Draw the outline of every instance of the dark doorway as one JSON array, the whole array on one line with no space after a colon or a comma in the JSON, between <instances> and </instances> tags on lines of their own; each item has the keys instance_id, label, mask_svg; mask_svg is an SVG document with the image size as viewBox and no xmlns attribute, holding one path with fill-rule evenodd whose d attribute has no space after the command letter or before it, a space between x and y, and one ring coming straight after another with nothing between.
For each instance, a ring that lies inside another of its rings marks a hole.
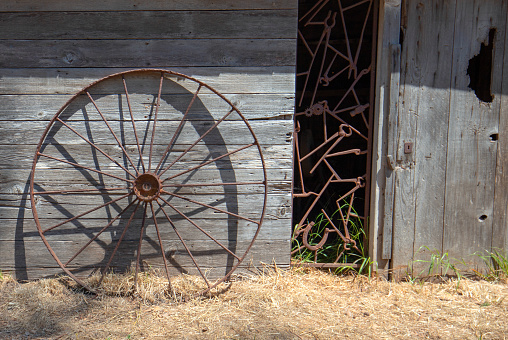
<instances>
[{"instance_id":1,"label":"dark doorway","mask_svg":"<svg viewBox=\"0 0 508 340\"><path fill-rule=\"evenodd\" d=\"M365 243L367 234L369 178L370 168L374 77L377 4L376 0L299 0L299 9L296 95L293 206L293 235L292 254L294 261L306 263L322 263L317 266L338 267L359 262L368 257Z\"/></svg>"}]
</instances>

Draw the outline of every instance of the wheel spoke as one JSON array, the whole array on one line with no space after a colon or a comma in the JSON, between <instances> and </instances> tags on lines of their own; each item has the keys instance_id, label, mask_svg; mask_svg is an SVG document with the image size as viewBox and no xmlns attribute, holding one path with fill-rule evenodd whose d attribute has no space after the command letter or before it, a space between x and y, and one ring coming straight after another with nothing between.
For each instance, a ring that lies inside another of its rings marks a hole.
<instances>
[{"instance_id":1,"label":"wheel spoke","mask_svg":"<svg viewBox=\"0 0 508 340\"><path fill-rule=\"evenodd\" d=\"M105 152L102 150L89 140L83 136L73 128L59 118L55 119L58 121L69 129L94 148L113 162L126 172L133 177L137 177L134 175L130 172L124 167Z\"/></svg>"},{"instance_id":2,"label":"wheel spoke","mask_svg":"<svg viewBox=\"0 0 508 340\"><path fill-rule=\"evenodd\" d=\"M238 260L241 261L241 259L235 254L217 240L207 232L198 225L192 220L166 200L161 197L159 197L162 201L181 216L194 226L208 237L218 245Z\"/></svg>"},{"instance_id":3,"label":"wheel spoke","mask_svg":"<svg viewBox=\"0 0 508 340\"><path fill-rule=\"evenodd\" d=\"M181 154L170 164L158 175L161 176L168 170L186 154L197 144L207 135L214 129L232 113L235 109L233 108L219 120L209 129L202 135L190 146Z\"/></svg>"},{"instance_id":4,"label":"wheel spoke","mask_svg":"<svg viewBox=\"0 0 508 340\"><path fill-rule=\"evenodd\" d=\"M257 144L253 143L252 143L250 144L242 147L222 155L211 160L205 162L172 176L162 180L162 184L163 183L167 180L169 180L184 174L202 167L206 165L233 154Z\"/></svg>"},{"instance_id":5,"label":"wheel spoke","mask_svg":"<svg viewBox=\"0 0 508 340\"><path fill-rule=\"evenodd\" d=\"M125 227L124 228L120 237L113 251L103 272L99 281L99 285L101 284L107 272L108 271L112 261L124 237L129 226L132 221L139 206L141 202L140 200L139 200Z\"/></svg>"},{"instance_id":6,"label":"wheel spoke","mask_svg":"<svg viewBox=\"0 0 508 340\"><path fill-rule=\"evenodd\" d=\"M140 264L141 247L142 245L143 235L145 224L147 207L148 203L146 202L145 202L143 215L141 228L140 229L140 233L138 246L137 253L136 265L134 281L137 288L137 280Z\"/></svg>"},{"instance_id":7,"label":"wheel spoke","mask_svg":"<svg viewBox=\"0 0 508 340\"><path fill-rule=\"evenodd\" d=\"M38 152L38 155L71 165L80 168L101 174L124 181L129 183L133 183L133 180L130 180L123 178L98 170L78 164L61 159L51 156Z\"/></svg>"},{"instance_id":8,"label":"wheel spoke","mask_svg":"<svg viewBox=\"0 0 508 340\"><path fill-rule=\"evenodd\" d=\"M37 195L41 195L60 194L69 194L73 193L92 192L115 191L119 190L123 190L127 189L128 190L130 188L122 187L115 187L113 188L103 188L83 189L68 190L52 191L45 191L35 192L32 194Z\"/></svg>"},{"instance_id":9,"label":"wheel spoke","mask_svg":"<svg viewBox=\"0 0 508 340\"><path fill-rule=\"evenodd\" d=\"M212 209L238 218L249 221L258 225L261 223L259 222L246 217L241 216L237 214L221 209L212 206L204 203L193 200L177 194L168 192L164 190L161 190L161 192L167 194L171 196L177 197L184 200Z\"/></svg>"},{"instance_id":10,"label":"wheel spoke","mask_svg":"<svg viewBox=\"0 0 508 340\"><path fill-rule=\"evenodd\" d=\"M151 169L152 154L153 148L153 144L155 135L155 131L157 119L158 111L160 105L160 101L161 95L164 76L163 72L161 75L158 94L157 99L154 117L153 125L152 129L152 133L149 152L149 159L148 170L150 173Z\"/></svg>"},{"instance_id":11,"label":"wheel spoke","mask_svg":"<svg viewBox=\"0 0 508 340\"><path fill-rule=\"evenodd\" d=\"M73 217L46 229L42 231L42 235L49 231L62 225L72 221L76 219L86 215L92 212L107 206L127 197L133 194L134 193L130 192L122 196L111 201L105 203L99 206L80 214Z\"/></svg>"},{"instance_id":12,"label":"wheel spoke","mask_svg":"<svg viewBox=\"0 0 508 340\"><path fill-rule=\"evenodd\" d=\"M173 145L182 127L185 122L185 119L197 96L202 86L202 84L200 84L197 90L194 94L182 118L181 119L179 124L171 140L163 154L163 155L156 168L154 172L157 174L161 165L162 165L169 151Z\"/></svg>"},{"instance_id":13,"label":"wheel spoke","mask_svg":"<svg viewBox=\"0 0 508 340\"><path fill-rule=\"evenodd\" d=\"M134 119L132 110L129 96L125 79L125 78L122 74L122 79L126 97L127 102L132 124L137 147L139 154L140 160L142 167L144 173L145 171L145 166L143 160L142 154L138 137L137 133Z\"/></svg>"},{"instance_id":14,"label":"wheel spoke","mask_svg":"<svg viewBox=\"0 0 508 340\"><path fill-rule=\"evenodd\" d=\"M112 220L104 227L92 238L75 254L64 264L64 268L82 252L94 241L108 228L122 215L137 201L137 198L134 200L125 208Z\"/></svg>"},{"instance_id":15,"label":"wheel spoke","mask_svg":"<svg viewBox=\"0 0 508 340\"><path fill-rule=\"evenodd\" d=\"M150 205L153 219L156 230L160 248L161 250L163 260L166 274L168 280L168 284L170 291L174 293L171 282L169 270L165 253L160 234L160 230L156 219L155 213L152 202L150 202ZM159 206L161 205L157 202Z\"/></svg>"},{"instance_id":16,"label":"wheel spoke","mask_svg":"<svg viewBox=\"0 0 508 340\"><path fill-rule=\"evenodd\" d=\"M176 227L159 202L157 200L157 202L166 218L169 222L175 232L182 243L187 252L191 258L194 264L203 278L209 288L210 288L210 284L209 282L203 273L200 267L197 263L194 257L183 239L178 231ZM154 219L155 221L155 216Z\"/></svg>"},{"instance_id":17,"label":"wheel spoke","mask_svg":"<svg viewBox=\"0 0 508 340\"><path fill-rule=\"evenodd\" d=\"M139 173L131 158L129 156L127 152L122 144L112 129L107 120L102 113L98 107L96 103L88 91L86 91L86 93L88 97L91 101L99 114L108 128L112 135L115 139L118 145L122 150L124 154L129 161L135 171L138 176L140 174ZM128 172L125 168L124 170ZM135 177L137 176L132 176Z\"/></svg>"},{"instance_id":18,"label":"wheel spoke","mask_svg":"<svg viewBox=\"0 0 508 340\"><path fill-rule=\"evenodd\" d=\"M232 185L236 186L241 185L263 185L265 184L264 180L259 182L240 182L220 183L207 183L187 184L169 184L161 186L163 187L193 187L212 186L223 186Z\"/></svg>"}]
</instances>

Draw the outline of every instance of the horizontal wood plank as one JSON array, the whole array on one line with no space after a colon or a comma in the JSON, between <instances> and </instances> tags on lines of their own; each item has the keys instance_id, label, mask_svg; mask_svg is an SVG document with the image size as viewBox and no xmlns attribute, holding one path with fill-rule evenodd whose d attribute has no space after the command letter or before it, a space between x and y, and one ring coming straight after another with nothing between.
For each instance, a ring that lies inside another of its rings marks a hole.
<instances>
[{"instance_id":1,"label":"horizontal wood plank","mask_svg":"<svg viewBox=\"0 0 508 340\"><path fill-rule=\"evenodd\" d=\"M44 245L41 240L35 241L0 241L0 265L3 271L12 272L19 279L34 279L56 274L62 272ZM242 263L240 267L258 266L262 263L276 263L283 266L289 264L289 250L290 244L289 240L257 240ZM223 250L218 249L210 244L201 241L188 244L200 267L207 270L207 277L216 278L225 275L225 271L228 266L228 257ZM181 272L199 275L187 252L176 242L170 241L163 244L173 276ZM74 264L69 266L78 276L83 277L89 273L88 267L108 259L111 253L110 249L106 254L103 248L99 246L89 252L88 256L83 255L76 259ZM141 252L144 269L153 269L162 268L163 262L160 251L155 250L153 245L145 242ZM126 244L114 257L122 261L114 261L113 266L122 268L129 267L136 261L134 251L138 244ZM76 249L76 245L71 242L61 242L61 245L54 245L58 249L62 249L61 257L68 259ZM244 250L249 243L239 242L235 245L238 250Z\"/></svg>"},{"instance_id":2,"label":"horizontal wood plank","mask_svg":"<svg viewBox=\"0 0 508 340\"><path fill-rule=\"evenodd\" d=\"M49 121L64 104L70 99L70 95L0 95L0 121L10 121L19 120L23 121L34 120L42 120ZM294 111L294 95L290 94L226 94L225 97L243 114L246 119L291 119ZM224 114L224 109L227 104L219 97L213 94L204 94L198 97L202 105L193 104L187 118L191 120L218 119L220 113ZM94 99L107 119L121 119L130 121L125 95L119 94ZM186 109L192 98L192 94L170 94L162 96L162 104ZM149 100L147 96L135 93L128 96L133 107L141 106ZM85 108L94 113L89 119L101 119L87 97L85 98L77 98L82 104L81 108ZM174 109L164 114L163 119L177 120L182 118L184 112ZM142 110L135 109L133 113L135 120L144 118ZM67 119L72 120L79 119L77 114L69 114ZM235 115L230 119L239 119L239 115ZM120 105L118 97L123 98Z\"/></svg>"},{"instance_id":3,"label":"horizontal wood plank","mask_svg":"<svg viewBox=\"0 0 508 340\"><path fill-rule=\"evenodd\" d=\"M71 40L0 40L0 68L31 68L46 67L50 68L85 67L185 67L192 66L196 67L209 66L221 67L228 66L286 66L295 65L296 52L294 47L296 39L201 39L197 40L189 39L166 40L156 39L146 40L83 40L79 41Z\"/></svg>"},{"instance_id":4,"label":"horizontal wood plank","mask_svg":"<svg viewBox=\"0 0 508 340\"><path fill-rule=\"evenodd\" d=\"M199 39L267 39L296 38L296 10L269 10L215 11L153 11L131 12L117 11L97 12L91 11L47 12L40 12L0 13L0 39L19 40L27 39L31 40L48 39L52 40L69 39Z\"/></svg>"},{"instance_id":5,"label":"horizontal wood plank","mask_svg":"<svg viewBox=\"0 0 508 340\"><path fill-rule=\"evenodd\" d=\"M78 0L72 1L60 0L56 0L41 2L35 2L31 0L18 0L14 1L4 1L0 3L0 11L6 12L25 11L112 11L171 10L181 11L184 10L232 10L255 9L297 9L297 0L281 0L275 1L271 0L245 1L232 0L214 1L193 0L181 1L152 0L150 1L128 0L110 0L106 2L98 0Z\"/></svg>"},{"instance_id":6,"label":"horizontal wood plank","mask_svg":"<svg viewBox=\"0 0 508 340\"><path fill-rule=\"evenodd\" d=\"M196 240L198 241L188 240L187 244L190 250L196 258L197 262L206 267L225 267L229 256L227 252L212 241ZM72 267L83 266L100 266L104 260L107 260L111 254L115 244L111 245L92 243L86 253L84 252L77 257L72 263ZM187 267L192 266L192 262L181 242L174 240L163 240L163 246L167 257ZM139 241L126 240L121 243L117 254L114 259L123 264L134 262L136 259L136 249ZM82 246L71 241L57 241L53 243L52 247L58 257L65 261L71 258ZM156 243L148 242L142 242L141 256L144 261L162 264L161 253L157 240ZM239 241L228 243L231 248L236 248L238 254L243 255L251 241ZM50 257L43 257L38 262L39 265L46 266L54 266L58 264ZM276 245L276 251L279 251L281 245L287 246L290 243L286 240L275 240L270 242L265 239L263 243L271 243ZM5 252L2 248L1 254L2 259L12 258L12 255L6 256ZM0 241L3 246L14 241ZM42 245L40 253L49 251ZM2 260L1 265L5 264L5 260ZM25 242L28 244L33 244L33 242ZM271 251L265 248L267 253ZM26 259L33 261L37 259ZM119 264L115 261L115 265Z\"/></svg>"},{"instance_id":7,"label":"horizontal wood plank","mask_svg":"<svg viewBox=\"0 0 508 340\"><path fill-rule=\"evenodd\" d=\"M236 240L241 241L251 241L259 226L252 222L235 218L223 219L213 218L215 219L191 218L195 223L218 241ZM51 241L71 241L80 243L84 246L90 239L98 234L110 222L106 219L84 219L76 223L69 223L46 233L45 237ZM268 240L287 239L291 228L291 220L289 216L277 219L273 218L264 220L259 231L258 239ZM211 240L208 236L180 216L166 208L166 211L174 224L180 235L185 240ZM117 220L100 235L95 242L100 243L112 243L120 235L128 220L129 216ZM157 222L162 240L179 240L178 236L164 215L156 209ZM20 236L16 234L16 228L18 221L14 219L2 219L2 228L0 228L0 240L14 240ZM23 222L23 228L22 239L27 240L36 240L40 238L34 219L27 218ZM124 240L139 240L139 230L142 221L140 216L136 216L129 227ZM149 212L146 224L145 238L152 240L157 240L157 234L151 214ZM41 225L55 225L63 219L41 219Z\"/></svg>"},{"instance_id":8,"label":"horizontal wood plank","mask_svg":"<svg viewBox=\"0 0 508 340\"><path fill-rule=\"evenodd\" d=\"M166 194L160 196L183 213L196 218L207 218L214 216L227 219L229 215L221 211L227 211L258 222L262 212L264 197L263 193L255 193L243 194L239 193L205 194L187 194L178 192L176 197ZM119 196L107 195L96 197L85 195L59 196L53 195L51 196L39 196L36 202L37 213L40 219L57 218L68 218L85 214L84 218L106 218L111 214L116 215L128 206L129 201L126 197L101 209L100 206L117 198ZM286 204L288 195L280 194L269 194L266 204L272 211L277 209L282 205ZM164 205L164 201L159 200L160 204ZM97 210L90 212L93 208Z\"/></svg>"},{"instance_id":9,"label":"horizontal wood plank","mask_svg":"<svg viewBox=\"0 0 508 340\"><path fill-rule=\"evenodd\" d=\"M276 66L272 65L265 67L254 66L242 67L170 67L168 63L160 68L163 68L194 77L212 87L223 94L252 93L276 93L281 94L294 93L295 85L295 66ZM111 74L143 67L142 65L135 65L128 68L36 68L0 69L0 93L5 94L72 94L76 93L89 84ZM144 84L143 79L139 83Z\"/></svg>"},{"instance_id":10,"label":"horizontal wood plank","mask_svg":"<svg viewBox=\"0 0 508 340\"><path fill-rule=\"evenodd\" d=\"M68 218L88 211L116 198L117 196L106 195L92 200L83 195L79 199L74 194L72 198L51 200L41 198L36 200L40 218ZM263 194L239 194L235 196L229 195L210 194L199 197L195 195L190 196L195 200L225 210L235 210L240 216L253 219L259 219L263 201ZM28 195L12 195L0 194L0 219L32 218L32 214L30 202ZM266 218L288 218L291 214L291 193L275 194L270 193L267 197L266 210ZM169 202L184 213L189 213L200 218L224 218L228 215L179 198L175 198ZM127 206L128 198L108 205L112 208L102 208L89 213L85 218L107 218L108 214L116 212L115 216Z\"/></svg>"},{"instance_id":11,"label":"horizontal wood plank","mask_svg":"<svg viewBox=\"0 0 508 340\"><path fill-rule=\"evenodd\" d=\"M258 183L263 182L263 174L261 169L224 169L219 171L215 169L205 169L187 176L183 175L175 178L181 180L177 184L173 178L168 189L176 190L180 184L179 193L223 193L228 190L234 190L239 193L255 193L264 192L264 185ZM101 188L127 188L126 184L115 179L110 180L90 172L82 172L65 169L50 169L43 172L37 172L35 178L35 187L37 192L52 191L92 190L89 194L101 195L108 191L93 191L92 189ZM28 193L30 169L24 170L3 170L0 176L0 193L5 194ZM268 185L268 193L279 193L291 191L291 168L284 169L271 169L267 171ZM117 174L125 177L125 173L106 170L108 174ZM126 193L127 189L117 191L109 191L110 194ZM221 183L233 183L240 182L245 184L223 186ZM179 173L175 171L164 175L161 179L168 178L170 173ZM247 184L251 182L256 184Z\"/></svg>"},{"instance_id":12,"label":"horizontal wood plank","mask_svg":"<svg viewBox=\"0 0 508 340\"><path fill-rule=\"evenodd\" d=\"M3 178L12 178L13 175L20 179L24 176L17 175L9 169L21 171L25 169L31 169L36 149L35 145L7 145L0 147L0 167L5 170ZM226 146L220 145L197 145L192 148L174 165L178 170L192 164L193 166L209 159L211 155L219 155L236 150L246 144L239 145L231 144ZM257 147L251 147L210 164L223 169L251 169L260 168L259 153ZM279 169L290 169L292 165L292 154L291 145L262 145L262 152L268 171L279 171ZM83 166L95 166L98 159L93 157L93 153L100 154L101 168L109 170L119 168L114 163L97 152L92 152L91 146L75 145L59 145L58 148L63 147L65 152L77 160ZM117 145L98 145L99 148L122 164L126 161L122 158L123 153ZM67 169L72 167L48 158L39 158L40 168L49 169ZM188 145L175 144L170 154L173 159L187 149ZM137 164L139 157L137 146L126 146L126 151ZM159 162L167 146L163 145L154 145L153 154L158 156L155 161ZM44 152L53 155L58 151L54 145L47 145ZM145 150L143 159L148 159L148 150ZM279 179L279 175L274 178Z\"/></svg>"},{"instance_id":13,"label":"horizontal wood plank","mask_svg":"<svg viewBox=\"0 0 508 340\"><path fill-rule=\"evenodd\" d=\"M25 145L29 144L37 145L46 127L42 122L20 122L16 121L9 124L0 126L0 145L19 144ZM291 129L294 122L285 120L280 120L275 123L268 121L251 121L250 125L261 145L274 145L284 143L291 143ZM223 144L235 144L244 145L253 141L253 137L243 122L223 121L214 132L206 136L204 143L212 145ZM98 145L115 145L116 141L109 131L106 125L101 122L69 122L69 126L91 139ZM209 121L198 121L183 128L178 142L185 144L197 141L201 135L215 124ZM157 124L158 133L156 134L154 144L167 145L169 136L178 128L178 121L162 121ZM81 144L86 143L71 130L65 127L59 130L55 142L62 145L71 144ZM130 133L125 135L127 145L136 145L135 138ZM120 124L110 121L113 131L120 131ZM53 137L47 137L46 142L53 142ZM87 136L87 128L91 134Z\"/></svg>"}]
</instances>

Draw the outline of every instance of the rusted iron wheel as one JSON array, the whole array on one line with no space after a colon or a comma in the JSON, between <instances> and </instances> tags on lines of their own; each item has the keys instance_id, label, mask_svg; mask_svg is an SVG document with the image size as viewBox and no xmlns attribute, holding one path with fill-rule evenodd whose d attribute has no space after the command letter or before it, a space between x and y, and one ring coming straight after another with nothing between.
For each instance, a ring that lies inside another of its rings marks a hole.
<instances>
[{"instance_id":1,"label":"rusted iron wheel","mask_svg":"<svg viewBox=\"0 0 508 340\"><path fill-rule=\"evenodd\" d=\"M63 271L84 287L90 289L83 279L95 271L100 273L100 283L107 273L134 270L136 283L138 273L149 268L161 268L171 289L171 278L178 273L194 273L202 278L202 294L228 279L245 258L259 232L265 211L267 194L266 170L260 144L247 120L231 102L211 87L196 79L171 71L156 69L146 69L117 73L96 81L71 97L57 112L42 135L33 161L30 190L32 210L37 228L45 245Z\"/></svg>"}]
</instances>

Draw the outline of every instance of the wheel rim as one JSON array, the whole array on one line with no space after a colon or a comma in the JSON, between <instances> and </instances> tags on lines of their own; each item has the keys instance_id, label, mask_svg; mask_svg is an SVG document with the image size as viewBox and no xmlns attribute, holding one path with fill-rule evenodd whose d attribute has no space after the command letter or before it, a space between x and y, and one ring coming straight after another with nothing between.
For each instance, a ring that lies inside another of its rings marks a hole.
<instances>
[{"instance_id":1,"label":"wheel rim","mask_svg":"<svg viewBox=\"0 0 508 340\"><path fill-rule=\"evenodd\" d=\"M267 195L266 169L260 144L247 120L231 102L213 88L194 78L168 70L150 69L121 72L105 77L84 88L67 101L50 121L38 144L32 167L30 190L33 216L42 240L62 270L84 287L91 290L81 278L89 272L101 270L100 283L108 272L135 268L135 283L139 272L152 263L164 269L170 287L175 267L180 272L197 273L203 280L201 295L228 279L246 256L258 234L265 214Z\"/></svg>"}]
</instances>

